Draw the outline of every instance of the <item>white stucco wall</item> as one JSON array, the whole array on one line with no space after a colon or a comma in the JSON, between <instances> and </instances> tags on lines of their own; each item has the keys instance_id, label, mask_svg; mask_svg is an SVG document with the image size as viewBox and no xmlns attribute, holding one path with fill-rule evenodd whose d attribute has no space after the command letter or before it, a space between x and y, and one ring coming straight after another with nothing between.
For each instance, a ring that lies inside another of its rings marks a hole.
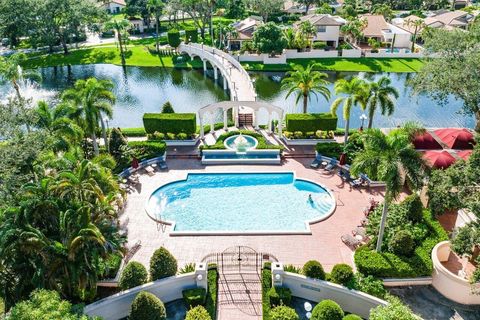
<instances>
[{"instance_id":1,"label":"white stucco wall","mask_svg":"<svg viewBox=\"0 0 480 320\"><path fill-rule=\"evenodd\" d=\"M111 3L106 4L106 8L109 12L113 14L118 13L125 7L125 6L117 4L118 3L109 2Z\"/></svg>"},{"instance_id":2,"label":"white stucco wall","mask_svg":"<svg viewBox=\"0 0 480 320\"><path fill-rule=\"evenodd\" d=\"M325 32L317 32L312 40L317 41L335 41L335 48L338 44L340 33L340 27L338 26L326 26L326 28Z\"/></svg>"},{"instance_id":3,"label":"white stucco wall","mask_svg":"<svg viewBox=\"0 0 480 320\"><path fill-rule=\"evenodd\" d=\"M117 320L127 317L130 311L130 307L135 297L139 292L144 291L150 292L160 298L165 303L182 298L182 291L189 288L196 288L198 284L196 278L197 274L193 272L176 276L170 277L130 289L108 297L86 306L84 310L84 314L91 316L98 316L105 320Z\"/></svg>"},{"instance_id":4,"label":"white stucco wall","mask_svg":"<svg viewBox=\"0 0 480 320\"><path fill-rule=\"evenodd\" d=\"M322 49L314 49L310 51L304 52L299 52L296 50L289 49L284 51L285 54L287 59L311 58L323 58L338 57L338 51L336 50L331 50L327 51Z\"/></svg>"},{"instance_id":5,"label":"white stucco wall","mask_svg":"<svg viewBox=\"0 0 480 320\"><path fill-rule=\"evenodd\" d=\"M360 58L362 53L363 52L359 49L342 49L342 57L351 58Z\"/></svg>"}]
</instances>

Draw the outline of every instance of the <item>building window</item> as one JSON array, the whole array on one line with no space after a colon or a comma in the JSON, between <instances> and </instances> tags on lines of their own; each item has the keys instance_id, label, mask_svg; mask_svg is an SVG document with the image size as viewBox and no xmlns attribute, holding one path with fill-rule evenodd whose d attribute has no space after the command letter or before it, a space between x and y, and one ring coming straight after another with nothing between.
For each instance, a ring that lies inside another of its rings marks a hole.
<instances>
[{"instance_id":1,"label":"building window","mask_svg":"<svg viewBox=\"0 0 480 320\"><path fill-rule=\"evenodd\" d=\"M317 32L320 33L325 33L326 31L326 26L318 26L317 28Z\"/></svg>"}]
</instances>

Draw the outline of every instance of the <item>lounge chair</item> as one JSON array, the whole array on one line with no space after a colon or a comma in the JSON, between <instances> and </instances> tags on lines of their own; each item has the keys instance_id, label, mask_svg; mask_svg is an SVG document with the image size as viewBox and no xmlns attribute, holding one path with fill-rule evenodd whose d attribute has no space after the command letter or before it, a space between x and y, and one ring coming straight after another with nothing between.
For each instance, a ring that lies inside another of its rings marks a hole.
<instances>
[{"instance_id":1,"label":"lounge chair","mask_svg":"<svg viewBox=\"0 0 480 320\"><path fill-rule=\"evenodd\" d=\"M158 167L162 170L164 170L168 169L168 167L165 161L161 161L158 163Z\"/></svg>"},{"instance_id":2,"label":"lounge chair","mask_svg":"<svg viewBox=\"0 0 480 320\"><path fill-rule=\"evenodd\" d=\"M362 237L365 238L367 237L366 229L363 227L356 227L352 232L353 235L356 236L357 236L357 235Z\"/></svg>"},{"instance_id":3,"label":"lounge chair","mask_svg":"<svg viewBox=\"0 0 480 320\"><path fill-rule=\"evenodd\" d=\"M321 164L322 160L322 156L319 154L317 154L315 159L314 160L310 165L310 167L315 168L315 169L319 167Z\"/></svg>"},{"instance_id":4,"label":"lounge chair","mask_svg":"<svg viewBox=\"0 0 480 320\"><path fill-rule=\"evenodd\" d=\"M153 176L155 173L155 171L153 167L149 165L150 166L146 166L144 169L147 173L149 176Z\"/></svg>"},{"instance_id":5,"label":"lounge chair","mask_svg":"<svg viewBox=\"0 0 480 320\"><path fill-rule=\"evenodd\" d=\"M348 246L354 249L355 249L361 245L361 241L349 234L345 234L341 236L341 240Z\"/></svg>"},{"instance_id":6,"label":"lounge chair","mask_svg":"<svg viewBox=\"0 0 480 320\"><path fill-rule=\"evenodd\" d=\"M337 166L338 162L336 159L337 158L332 158L325 168L324 169L324 170L329 172L333 170Z\"/></svg>"}]
</instances>

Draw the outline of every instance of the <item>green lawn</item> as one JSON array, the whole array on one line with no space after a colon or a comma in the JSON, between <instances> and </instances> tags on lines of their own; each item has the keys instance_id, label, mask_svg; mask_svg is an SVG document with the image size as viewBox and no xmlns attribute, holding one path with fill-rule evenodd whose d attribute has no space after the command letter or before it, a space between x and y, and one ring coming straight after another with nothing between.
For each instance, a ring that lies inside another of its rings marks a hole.
<instances>
[{"instance_id":1,"label":"green lawn","mask_svg":"<svg viewBox=\"0 0 480 320\"><path fill-rule=\"evenodd\" d=\"M289 59L286 64L265 65L261 63L253 62L247 62L241 63L247 71L286 71L291 70L294 64L300 64L305 66L311 63L317 63L318 65L317 70L343 71L370 72L418 72L424 63L421 59L389 58L321 58L317 59Z\"/></svg>"},{"instance_id":2,"label":"green lawn","mask_svg":"<svg viewBox=\"0 0 480 320\"><path fill-rule=\"evenodd\" d=\"M119 52L116 47L97 47L95 48L89 48L71 51L69 55L64 55L60 53L40 56L31 58L25 63L24 67L29 68L33 68L53 66L71 65L104 63L120 65L121 63ZM126 66L156 66L170 68L176 67L183 68L198 68L202 66L201 62L196 60L182 63L174 65L173 56L160 56L149 51L147 47L143 46L131 46L127 54Z\"/></svg>"}]
</instances>

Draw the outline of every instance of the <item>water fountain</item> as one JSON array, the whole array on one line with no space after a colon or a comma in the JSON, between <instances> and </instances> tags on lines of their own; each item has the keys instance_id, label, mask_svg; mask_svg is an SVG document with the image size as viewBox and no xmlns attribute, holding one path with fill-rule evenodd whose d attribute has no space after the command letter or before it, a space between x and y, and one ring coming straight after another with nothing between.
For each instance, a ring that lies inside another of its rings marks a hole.
<instances>
[{"instance_id":1,"label":"water fountain","mask_svg":"<svg viewBox=\"0 0 480 320\"><path fill-rule=\"evenodd\" d=\"M244 153L248 150L254 149L257 146L258 142L255 138L249 135L244 135L240 133L240 134L232 136L228 138L224 141L224 144L227 149L234 150L238 153Z\"/></svg>"}]
</instances>

